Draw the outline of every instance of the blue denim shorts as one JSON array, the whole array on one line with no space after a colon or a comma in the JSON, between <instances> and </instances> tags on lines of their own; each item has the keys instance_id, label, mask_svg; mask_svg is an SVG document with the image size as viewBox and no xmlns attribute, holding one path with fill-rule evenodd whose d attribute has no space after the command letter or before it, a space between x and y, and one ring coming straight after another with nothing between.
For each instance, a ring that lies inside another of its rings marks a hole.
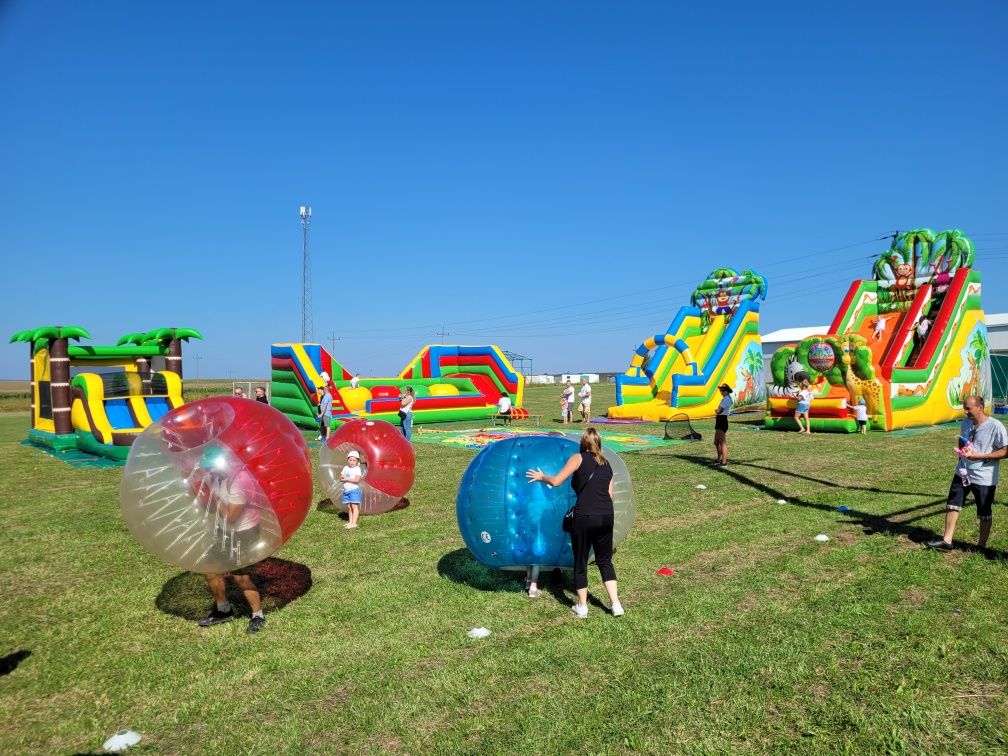
<instances>
[{"instance_id":1,"label":"blue denim shorts","mask_svg":"<svg viewBox=\"0 0 1008 756\"><path fill-rule=\"evenodd\" d=\"M346 505L351 504L355 504L359 505L361 502L361 490L359 487L348 491L344 491L342 495L342 503Z\"/></svg>"}]
</instances>

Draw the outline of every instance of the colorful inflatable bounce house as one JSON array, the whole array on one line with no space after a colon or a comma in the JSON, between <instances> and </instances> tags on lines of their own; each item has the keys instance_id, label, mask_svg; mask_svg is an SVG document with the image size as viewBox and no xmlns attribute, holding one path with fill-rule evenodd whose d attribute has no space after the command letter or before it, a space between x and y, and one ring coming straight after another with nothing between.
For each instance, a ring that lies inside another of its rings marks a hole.
<instances>
[{"instance_id":1,"label":"colorful inflatable bounce house","mask_svg":"<svg viewBox=\"0 0 1008 756\"><path fill-rule=\"evenodd\" d=\"M516 371L500 349L493 346L426 345L395 378L361 378L357 387L351 387L352 374L319 344L282 343L271 346L272 382L272 404L301 428L317 428L318 401L317 388L326 384L323 373L330 377L329 390L333 400L334 426L354 417L379 419L397 424L401 393L408 385L414 389L416 399L413 410L415 423L424 423L488 418L497 413L497 404L503 391L513 400L513 417L527 417L527 411L521 408L524 390L524 377Z\"/></svg>"},{"instance_id":2,"label":"colorful inflatable bounce house","mask_svg":"<svg viewBox=\"0 0 1008 756\"><path fill-rule=\"evenodd\" d=\"M125 460L134 438L148 426L170 410L182 404L182 342L192 338L203 338L197 330L185 328L166 328L123 336L115 346L90 346L70 345L70 341L91 338L86 328L55 326L17 332L11 337L10 342L27 342L30 352L30 440L58 451L77 449L118 460Z\"/></svg>"},{"instance_id":3,"label":"colorful inflatable bounce house","mask_svg":"<svg viewBox=\"0 0 1008 756\"><path fill-rule=\"evenodd\" d=\"M690 306L682 306L666 331L647 339L637 348L626 373L616 376L616 406L608 408L608 417L662 421L685 415L692 419L713 416L721 399L717 387L725 382L733 387L733 405L738 408L763 405L765 398L762 351L759 334L759 302L766 297L767 283L764 277L750 270L739 273L726 267L713 271L693 293Z\"/></svg>"},{"instance_id":4,"label":"colorful inflatable bounce house","mask_svg":"<svg viewBox=\"0 0 1008 756\"><path fill-rule=\"evenodd\" d=\"M973 267L974 243L957 229L936 234L928 228L898 234L891 247L875 262L873 280L854 280L828 332L779 349L771 360L772 379L765 422L766 428L797 429L793 416L799 383L808 379L813 395L810 411L811 427L818 431L852 432L857 429L852 408L864 400L871 429L888 430L935 424L962 418L962 398L973 393L991 400L989 347L981 300L981 276Z\"/></svg>"}]
</instances>

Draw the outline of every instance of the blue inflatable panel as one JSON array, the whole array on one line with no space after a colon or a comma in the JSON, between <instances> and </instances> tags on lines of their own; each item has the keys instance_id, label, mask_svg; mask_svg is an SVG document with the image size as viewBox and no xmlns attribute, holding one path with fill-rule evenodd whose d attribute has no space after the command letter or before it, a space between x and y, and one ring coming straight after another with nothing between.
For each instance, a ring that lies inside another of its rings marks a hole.
<instances>
[{"instance_id":1,"label":"blue inflatable panel","mask_svg":"<svg viewBox=\"0 0 1008 756\"><path fill-rule=\"evenodd\" d=\"M113 430L128 430L136 428L137 426L129 407L127 399L108 399L104 400L104 406L107 418Z\"/></svg>"},{"instance_id":2,"label":"blue inflatable panel","mask_svg":"<svg viewBox=\"0 0 1008 756\"><path fill-rule=\"evenodd\" d=\"M144 398L146 408L153 421L157 421L171 409L168 403L167 397L157 396L149 396Z\"/></svg>"}]
</instances>

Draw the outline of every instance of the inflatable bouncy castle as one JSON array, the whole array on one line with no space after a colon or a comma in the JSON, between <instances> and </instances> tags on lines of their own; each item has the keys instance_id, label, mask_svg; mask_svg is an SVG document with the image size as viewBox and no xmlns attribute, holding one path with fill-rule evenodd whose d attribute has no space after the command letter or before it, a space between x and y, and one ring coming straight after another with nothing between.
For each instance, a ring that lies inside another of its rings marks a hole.
<instances>
[{"instance_id":1,"label":"inflatable bouncy castle","mask_svg":"<svg viewBox=\"0 0 1008 756\"><path fill-rule=\"evenodd\" d=\"M301 428L318 428L318 388L327 385L333 400L334 425L358 417L383 420L395 424L399 423L400 396L407 386L413 388L416 398L413 408L415 423L424 423L489 418L497 413L497 403L503 391L512 399L512 417L527 417L527 411L522 407L525 380L497 346L430 345L423 347L395 378L360 378L356 388L350 383L354 375L319 344L293 343L278 343L271 346L272 386L271 403Z\"/></svg>"},{"instance_id":2,"label":"inflatable bouncy castle","mask_svg":"<svg viewBox=\"0 0 1008 756\"><path fill-rule=\"evenodd\" d=\"M866 406L870 428L889 430L940 423L962 418L961 399L970 394L991 398L990 363L987 333L981 302L981 275L973 268L974 243L958 229L936 233L929 229L918 229L898 235L889 249L875 262L872 279L853 281L827 333L808 337L799 343L780 348L772 358L765 427L795 430L794 411L799 384L808 380L813 396L809 411L812 430L852 432L857 428L852 409L861 402Z\"/></svg>"},{"instance_id":3,"label":"inflatable bouncy castle","mask_svg":"<svg viewBox=\"0 0 1008 756\"><path fill-rule=\"evenodd\" d=\"M692 419L713 416L721 399L717 387L725 382L733 387L733 408L763 406L765 398L763 375L764 365L759 333L759 303L766 297L767 283L764 277L750 270L739 273L729 268L720 268L713 271L693 293L690 306L681 307L666 331L646 339L636 350L625 373L616 376L616 406L608 408L608 417L662 421L684 415Z\"/></svg>"},{"instance_id":4,"label":"inflatable bouncy castle","mask_svg":"<svg viewBox=\"0 0 1008 756\"><path fill-rule=\"evenodd\" d=\"M29 345L30 401L30 440L58 451L76 449L118 460L125 460L134 440L142 431L171 410L182 405L182 342L203 337L197 330L186 328L165 328L123 335L115 346L70 345L70 340L90 339L87 329L71 326L53 326L21 331L11 337L10 342L25 342Z\"/></svg>"}]
</instances>

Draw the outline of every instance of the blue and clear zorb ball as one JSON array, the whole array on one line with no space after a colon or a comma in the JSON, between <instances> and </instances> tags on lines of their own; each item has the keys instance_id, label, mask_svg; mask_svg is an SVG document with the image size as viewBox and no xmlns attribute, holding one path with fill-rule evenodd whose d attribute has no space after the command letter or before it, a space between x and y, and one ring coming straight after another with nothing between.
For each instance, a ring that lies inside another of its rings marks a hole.
<instances>
[{"instance_id":1,"label":"blue and clear zorb ball","mask_svg":"<svg viewBox=\"0 0 1008 756\"><path fill-rule=\"evenodd\" d=\"M462 537L473 556L487 567L522 570L531 565L572 568L573 560L569 534L562 530L563 515L577 501L569 479L557 487L526 480L526 470L540 468L547 474L554 474L561 469L569 457L579 451L579 443L561 436L519 436L489 444L472 461L463 475L457 498L457 519ZM603 452L613 468L615 521L614 545L619 543L629 529L635 514L634 500L628 472L619 456L604 447Z\"/></svg>"}]
</instances>

